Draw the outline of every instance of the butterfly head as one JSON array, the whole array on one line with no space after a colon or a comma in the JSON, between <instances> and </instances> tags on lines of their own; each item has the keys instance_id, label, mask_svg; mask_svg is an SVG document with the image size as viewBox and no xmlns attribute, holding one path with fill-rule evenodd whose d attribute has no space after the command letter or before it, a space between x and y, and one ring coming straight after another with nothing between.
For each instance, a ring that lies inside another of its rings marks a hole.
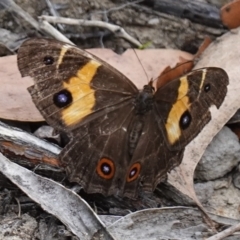
<instances>
[{"instance_id":1,"label":"butterfly head","mask_svg":"<svg viewBox=\"0 0 240 240\"><path fill-rule=\"evenodd\" d=\"M152 109L153 102L154 96L154 88L149 84L144 86L142 91L140 91L136 98L135 103L135 109L137 114L142 115L146 113L147 112Z\"/></svg>"}]
</instances>

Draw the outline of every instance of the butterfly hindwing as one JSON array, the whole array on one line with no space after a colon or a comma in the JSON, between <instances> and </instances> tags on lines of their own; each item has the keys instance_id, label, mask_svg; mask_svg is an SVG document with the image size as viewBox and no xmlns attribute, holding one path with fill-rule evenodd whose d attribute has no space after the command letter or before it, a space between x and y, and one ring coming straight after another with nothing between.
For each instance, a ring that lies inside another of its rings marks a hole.
<instances>
[{"instance_id":1,"label":"butterfly hindwing","mask_svg":"<svg viewBox=\"0 0 240 240\"><path fill-rule=\"evenodd\" d=\"M97 192L106 195L116 194L122 196L126 196L130 198L135 198L141 190L153 191L157 184L166 177L167 172L171 170L175 166L179 165L182 159L182 151L166 151L167 147L160 130L157 125L157 120L152 111L139 119L135 115L131 105L127 105L120 110L118 109L107 114L104 118L96 120L89 124L80 138L78 142L73 140L65 147L61 153L60 157L65 165L70 180L81 184L87 192ZM129 152L129 135L133 124L139 123L139 121L145 122L136 147L133 153ZM110 171L104 173L104 169Z\"/></svg>"},{"instance_id":2,"label":"butterfly hindwing","mask_svg":"<svg viewBox=\"0 0 240 240\"><path fill-rule=\"evenodd\" d=\"M97 192L106 195L110 195L115 194L124 195L126 168L127 170L130 163L130 156L128 153L128 137L127 130L134 116L131 105L127 105L121 108L121 110L117 109L106 114L103 118L99 118L93 121L83 128L78 129L83 133L78 137L78 141L73 140L62 150L60 157L66 166L66 170L71 181L78 182L82 185L87 192ZM134 192L133 190L130 195L133 196Z\"/></svg>"}]
</instances>

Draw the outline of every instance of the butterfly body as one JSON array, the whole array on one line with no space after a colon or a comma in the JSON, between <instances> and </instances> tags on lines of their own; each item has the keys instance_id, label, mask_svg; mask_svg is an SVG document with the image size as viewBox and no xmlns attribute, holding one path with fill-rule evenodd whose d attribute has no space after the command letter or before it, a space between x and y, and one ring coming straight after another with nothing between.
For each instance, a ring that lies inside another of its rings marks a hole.
<instances>
[{"instance_id":1,"label":"butterfly body","mask_svg":"<svg viewBox=\"0 0 240 240\"><path fill-rule=\"evenodd\" d=\"M166 175L170 170L181 163L185 146L194 138L211 119L209 108L213 105L220 107L227 92L228 78L224 70L217 68L206 68L194 71L180 78L173 81L154 91L151 82L140 91L129 79L112 67L98 58L73 46L55 40L43 39L30 39L23 43L18 52L18 65L22 76L31 76L34 80L35 84L28 89L36 106L48 123L55 128L66 132L71 140L64 148L59 157L65 167L69 180L80 183L88 193L98 192L107 195L118 195L133 198L137 196L141 190L153 191L156 186Z\"/></svg>"}]
</instances>

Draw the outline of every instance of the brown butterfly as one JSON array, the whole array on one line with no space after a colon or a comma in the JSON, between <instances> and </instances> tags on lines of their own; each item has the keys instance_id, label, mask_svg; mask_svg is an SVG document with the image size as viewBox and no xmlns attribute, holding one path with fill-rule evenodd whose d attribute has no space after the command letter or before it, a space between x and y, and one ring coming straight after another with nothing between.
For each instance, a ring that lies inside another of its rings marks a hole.
<instances>
[{"instance_id":1,"label":"brown butterfly","mask_svg":"<svg viewBox=\"0 0 240 240\"><path fill-rule=\"evenodd\" d=\"M18 52L18 65L22 76L31 76L36 83L28 89L36 106L49 124L58 130L65 131L69 136L71 140L60 154L60 158L65 167L69 180L80 183L88 193L98 192L108 196L113 194L133 198L137 196L140 190L153 191L158 183L162 181L170 170L181 163L185 146L196 136L211 119L210 106L215 104L218 109L223 101L227 92L228 77L225 71L219 68L212 67L196 70L163 86L155 91L151 84L145 85L141 91L125 76L111 66L91 54L76 47L59 41L47 39L31 39L24 42Z\"/></svg>"}]
</instances>

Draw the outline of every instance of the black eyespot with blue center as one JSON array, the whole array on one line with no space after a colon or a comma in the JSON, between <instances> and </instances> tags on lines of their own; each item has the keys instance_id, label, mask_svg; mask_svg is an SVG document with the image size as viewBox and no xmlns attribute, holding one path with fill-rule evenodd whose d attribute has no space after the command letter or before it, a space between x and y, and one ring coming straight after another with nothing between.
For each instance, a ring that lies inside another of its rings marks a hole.
<instances>
[{"instance_id":1,"label":"black eyespot with blue center","mask_svg":"<svg viewBox=\"0 0 240 240\"><path fill-rule=\"evenodd\" d=\"M45 56L43 60L44 64L47 65L52 65L54 62L54 58L51 56Z\"/></svg>"},{"instance_id":2,"label":"black eyespot with blue center","mask_svg":"<svg viewBox=\"0 0 240 240\"><path fill-rule=\"evenodd\" d=\"M209 83L204 86L204 90L205 92L209 92L211 88L211 85Z\"/></svg>"},{"instance_id":3,"label":"black eyespot with blue center","mask_svg":"<svg viewBox=\"0 0 240 240\"><path fill-rule=\"evenodd\" d=\"M183 130L189 127L190 124L192 120L191 113L190 115L189 111L185 111L182 115L180 119L179 125L180 123L180 128Z\"/></svg>"},{"instance_id":4,"label":"black eyespot with blue center","mask_svg":"<svg viewBox=\"0 0 240 240\"><path fill-rule=\"evenodd\" d=\"M73 101L72 94L67 90L65 89L59 92L54 94L53 99L54 104L58 107L61 108L66 106L72 102Z\"/></svg>"}]
</instances>

